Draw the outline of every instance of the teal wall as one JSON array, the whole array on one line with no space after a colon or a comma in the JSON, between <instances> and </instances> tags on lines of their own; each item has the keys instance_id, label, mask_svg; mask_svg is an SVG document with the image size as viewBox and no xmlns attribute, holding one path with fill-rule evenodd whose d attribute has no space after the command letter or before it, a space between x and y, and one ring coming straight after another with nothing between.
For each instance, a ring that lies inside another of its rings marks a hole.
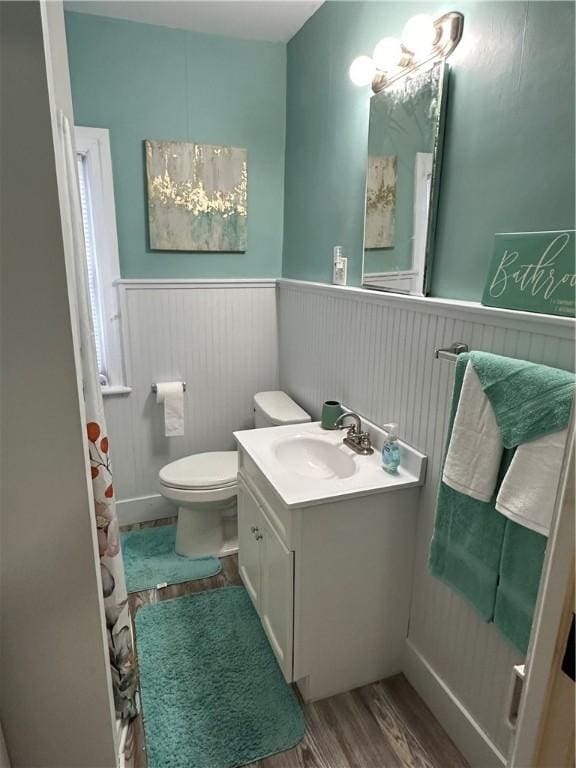
<instances>
[{"instance_id":1,"label":"teal wall","mask_svg":"<svg viewBox=\"0 0 576 768\"><path fill-rule=\"evenodd\" d=\"M370 88L356 88L348 78L348 66L357 55L370 52L381 36L399 36L406 20L419 11L437 15L448 8L465 14L464 38L451 60L445 149L440 192L438 225L431 291L436 296L474 300L480 299L496 232L573 228L574 224L574 4L566 2L458 2L445 6L424 2L326 2L288 44L288 71L284 253L283 274L287 277L330 283L332 245L342 244L349 257L349 283L358 285L361 279L365 171Z\"/></svg>"},{"instance_id":2,"label":"teal wall","mask_svg":"<svg viewBox=\"0 0 576 768\"><path fill-rule=\"evenodd\" d=\"M285 123L286 45L277 43L250 42L77 13L65 14L76 125L110 128L120 257L122 276L132 278L273 277L281 274L282 248ZM195 253L150 251L148 244L146 186L143 139L186 140L248 148L248 248L245 254Z\"/></svg>"}]
</instances>

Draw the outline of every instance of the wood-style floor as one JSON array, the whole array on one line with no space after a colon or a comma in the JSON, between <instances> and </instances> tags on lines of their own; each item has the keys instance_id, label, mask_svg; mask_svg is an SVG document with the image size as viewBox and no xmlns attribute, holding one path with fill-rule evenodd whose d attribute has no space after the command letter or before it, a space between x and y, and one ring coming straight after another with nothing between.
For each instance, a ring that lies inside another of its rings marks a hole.
<instances>
[{"instance_id":1,"label":"wood-style floor","mask_svg":"<svg viewBox=\"0 0 576 768\"><path fill-rule=\"evenodd\" d=\"M468 764L436 720L430 710L403 676L397 676L321 701L303 705L306 721L306 736L295 748L252 764L252 768L466 768ZM143 605L209 589L241 584L237 562L237 556L222 558L222 572L211 578L135 593L129 597L132 616ZM147 768L144 734L142 720L139 716L134 722L128 742L127 764L139 768Z\"/></svg>"}]
</instances>

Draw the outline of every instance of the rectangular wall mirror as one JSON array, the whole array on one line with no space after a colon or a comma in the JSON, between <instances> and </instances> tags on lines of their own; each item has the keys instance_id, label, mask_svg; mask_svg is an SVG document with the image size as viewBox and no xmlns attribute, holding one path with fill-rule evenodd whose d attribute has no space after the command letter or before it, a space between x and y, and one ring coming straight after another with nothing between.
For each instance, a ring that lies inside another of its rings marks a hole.
<instances>
[{"instance_id":1,"label":"rectangular wall mirror","mask_svg":"<svg viewBox=\"0 0 576 768\"><path fill-rule=\"evenodd\" d=\"M435 62L428 70L414 72L401 78L382 91L372 96L370 106L364 240L363 285L368 288L426 296L430 275L434 238L437 198L442 148L448 66L443 62Z\"/></svg>"}]
</instances>

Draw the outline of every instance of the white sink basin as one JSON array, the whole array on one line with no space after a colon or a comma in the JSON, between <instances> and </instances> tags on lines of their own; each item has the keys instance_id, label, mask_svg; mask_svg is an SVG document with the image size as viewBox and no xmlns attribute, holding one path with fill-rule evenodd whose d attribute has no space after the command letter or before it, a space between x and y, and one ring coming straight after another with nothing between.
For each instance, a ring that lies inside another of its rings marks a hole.
<instances>
[{"instance_id":1,"label":"white sink basin","mask_svg":"<svg viewBox=\"0 0 576 768\"><path fill-rule=\"evenodd\" d=\"M297 435L279 441L271 448L278 461L288 469L304 477L325 480L338 478L342 479L350 477L358 471L358 467L351 455L346 454L342 448L323 439L310 436Z\"/></svg>"},{"instance_id":2,"label":"white sink basin","mask_svg":"<svg viewBox=\"0 0 576 768\"><path fill-rule=\"evenodd\" d=\"M251 469L243 466L243 455L247 456L259 469L271 485L273 490L287 507L302 507L322 503L331 499L341 499L422 485L424 481L426 462L426 457L400 440L401 464L397 475L390 475L382 469L380 450L384 440L384 434L381 428L363 420L363 425L370 432L375 452L370 455L358 455L343 443L344 434L341 430L325 431L318 422L247 430L234 433L241 452L240 471L249 473Z\"/></svg>"}]
</instances>

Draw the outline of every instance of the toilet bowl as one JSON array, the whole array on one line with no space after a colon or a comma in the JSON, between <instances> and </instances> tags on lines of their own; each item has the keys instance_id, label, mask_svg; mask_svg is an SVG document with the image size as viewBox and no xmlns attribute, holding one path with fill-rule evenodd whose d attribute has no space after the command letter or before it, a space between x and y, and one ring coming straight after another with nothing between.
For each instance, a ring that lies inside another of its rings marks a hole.
<instances>
[{"instance_id":1,"label":"toilet bowl","mask_svg":"<svg viewBox=\"0 0 576 768\"><path fill-rule=\"evenodd\" d=\"M178 517L175 547L177 554L188 557L223 556L232 554L238 550L237 531L237 486L238 458L236 450L193 454L177 460L163 467L159 473L160 493L178 506ZM312 418L285 393L280 391L260 392L254 398L255 427L263 427L308 422Z\"/></svg>"},{"instance_id":2,"label":"toilet bowl","mask_svg":"<svg viewBox=\"0 0 576 768\"><path fill-rule=\"evenodd\" d=\"M164 466L159 473L161 495L178 504L178 518L175 547L177 554L189 557L199 557L230 554L237 551L237 528L235 524L238 462L237 451L195 453Z\"/></svg>"}]
</instances>

